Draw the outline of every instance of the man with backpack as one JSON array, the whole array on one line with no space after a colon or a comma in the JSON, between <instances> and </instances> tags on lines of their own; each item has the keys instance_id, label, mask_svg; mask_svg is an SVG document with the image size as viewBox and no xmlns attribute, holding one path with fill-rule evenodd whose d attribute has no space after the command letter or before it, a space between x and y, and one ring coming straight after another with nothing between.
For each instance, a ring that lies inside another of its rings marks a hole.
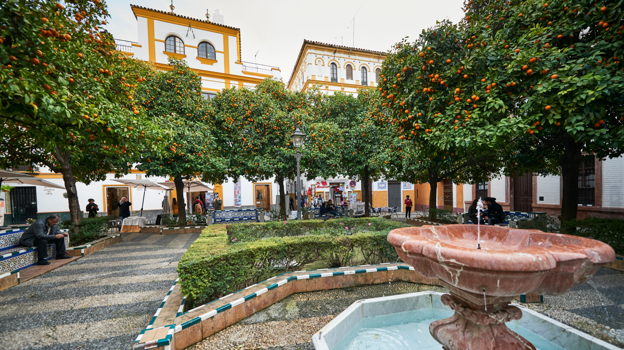
<instances>
[{"instance_id":1,"label":"man with backpack","mask_svg":"<svg viewBox=\"0 0 624 350\"><path fill-rule=\"evenodd\" d=\"M409 195L407 195L405 200L404 201L405 207L406 205L406 210L405 217L408 218L408 217L411 218L411 211L413 203Z\"/></svg>"}]
</instances>

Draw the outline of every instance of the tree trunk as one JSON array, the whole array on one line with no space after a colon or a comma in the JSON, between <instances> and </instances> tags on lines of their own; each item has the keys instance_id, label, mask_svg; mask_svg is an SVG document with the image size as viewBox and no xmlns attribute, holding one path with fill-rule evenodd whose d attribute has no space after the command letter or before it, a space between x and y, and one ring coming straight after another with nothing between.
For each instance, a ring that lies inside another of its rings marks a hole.
<instances>
[{"instance_id":1,"label":"tree trunk","mask_svg":"<svg viewBox=\"0 0 624 350\"><path fill-rule=\"evenodd\" d=\"M285 190L284 177L280 175L277 176L277 181L279 186L279 190L280 212L280 216L282 219L286 219L286 207L287 205L285 197Z\"/></svg>"},{"instance_id":2,"label":"tree trunk","mask_svg":"<svg viewBox=\"0 0 624 350\"><path fill-rule=\"evenodd\" d=\"M582 144L574 141L573 137L567 135L564 141L564 151L559 160L559 164L562 169L562 180L563 184L562 193L562 203L560 220L563 222L576 219L578 208L578 182L579 170L582 160L583 162L582 151Z\"/></svg>"},{"instance_id":3,"label":"tree trunk","mask_svg":"<svg viewBox=\"0 0 624 350\"><path fill-rule=\"evenodd\" d=\"M369 203L371 203L371 196L369 182L370 184L370 172L368 168L368 166L367 165L364 169L364 173L362 177L362 186L363 200L365 205L365 209L364 216L369 218L370 214L370 207Z\"/></svg>"},{"instance_id":4,"label":"tree trunk","mask_svg":"<svg viewBox=\"0 0 624 350\"><path fill-rule=\"evenodd\" d=\"M82 213L79 205L76 187L76 179L73 175L72 168L70 162L70 154L68 151L63 153L57 146L55 154L56 158L61 165L61 172L67 193L71 221L73 226L72 231L75 235L79 232L82 219Z\"/></svg>"},{"instance_id":5,"label":"tree trunk","mask_svg":"<svg viewBox=\"0 0 624 350\"><path fill-rule=\"evenodd\" d=\"M178 216L179 219L178 222L181 225L186 225L186 208L184 200L184 185L183 181L182 176L179 175L174 178L174 182L176 189L177 196Z\"/></svg>"},{"instance_id":6,"label":"tree trunk","mask_svg":"<svg viewBox=\"0 0 624 350\"><path fill-rule=\"evenodd\" d=\"M436 220L437 216L437 184L439 180L437 174L437 170L433 169L429 169L429 182L430 186L429 203L429 214L428 219L432 221Z\"/></svg>"}]
</instances>

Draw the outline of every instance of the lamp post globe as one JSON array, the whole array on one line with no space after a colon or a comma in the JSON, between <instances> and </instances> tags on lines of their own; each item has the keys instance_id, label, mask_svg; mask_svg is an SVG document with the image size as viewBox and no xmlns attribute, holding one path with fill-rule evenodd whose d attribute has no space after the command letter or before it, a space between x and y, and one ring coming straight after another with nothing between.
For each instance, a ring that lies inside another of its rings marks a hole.
<instances>
[{"instance_id":1,"label":"lamp post globe","mask_svg":"<svg viewBox=\"0 0 624 350\"><path fill-rule=\"evenodd\" d=\"M299 148L303 147L305 136L300 130L298 126L297 126L292 136L293 147L294 146L296 150L295 156L297 161L297 168L296 191L296 195L297 215L297 219L301 221L301 201L300 199L302 186L300 186L300 163L301 155L299 152Z\"/></svg>"},{"instance_id":2,"label":"lamp post globe","mask_svg":"<svg viewBox=\"0 0 624 350\"><path fill-rule=\"evenodd\" d=\"M300 130L298 126L297 126L292 136L292 139L294 147L297 148L297 149L302 147L304 142L305 136Z\"/></svg>"}]
</instances>

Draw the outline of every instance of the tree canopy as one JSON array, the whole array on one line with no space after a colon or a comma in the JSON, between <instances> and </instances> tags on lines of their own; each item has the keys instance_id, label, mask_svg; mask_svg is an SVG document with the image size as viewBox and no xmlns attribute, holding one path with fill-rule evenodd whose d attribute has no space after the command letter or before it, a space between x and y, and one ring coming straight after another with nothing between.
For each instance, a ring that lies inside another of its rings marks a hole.
<instances>
[{"instance_id":1,"label":"tree canopy","mask_svg":"<svg viewBox=\"0 0 624 350\"><path fill-rule=\"evenodd\" d=\"M60 3L45 1L18 0L5 3L0 8L0 115L0 146L4 151L0 156L0 167L8 167L45 165L54 172L61 173L67 190L71 217L74 225L78 226L82 215L78 203L75 185L76 180L87 183L105 178L107 172L127 173L135 160L145 149L158 150L158 145L152 142L161 132L144 115L133 99L136 87L144 81L149 67L116 51L112 37L101 29L108 14L105 4L98 1L79 0Z\"/></svg>"}]
</instances>

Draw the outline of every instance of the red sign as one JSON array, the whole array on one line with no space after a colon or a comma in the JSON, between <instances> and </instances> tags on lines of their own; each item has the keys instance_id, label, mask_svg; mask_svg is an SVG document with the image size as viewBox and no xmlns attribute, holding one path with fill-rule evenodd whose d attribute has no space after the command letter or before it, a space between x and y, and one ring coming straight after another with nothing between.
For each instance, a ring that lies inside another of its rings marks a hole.
<instances>
[{"instance_id":1,"label":"red sign","mask_svg":"<svg viewBox=\"0 0 624 350\"><path fill-rule=\"evenodd\" d=\"M325 188L329 188L329 186L326 181L317 181L316 184L316 188L319 189Z\"/></svg>"}]
</instances>

